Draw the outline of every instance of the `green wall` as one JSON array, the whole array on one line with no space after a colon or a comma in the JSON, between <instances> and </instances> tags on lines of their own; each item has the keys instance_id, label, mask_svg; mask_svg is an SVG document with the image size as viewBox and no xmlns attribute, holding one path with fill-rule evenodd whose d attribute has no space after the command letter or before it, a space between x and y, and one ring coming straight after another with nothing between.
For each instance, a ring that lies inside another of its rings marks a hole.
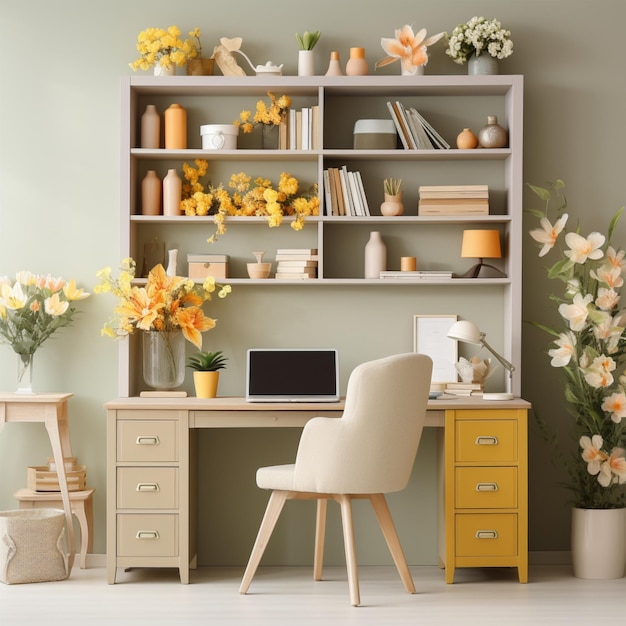
<instances>
[{"instance_id":1,"label":"green wall","mask_svg":"<svg viewBox=\"0 0 626 626\"><path fill-rule=\"evenodd\" d=\"M378 41L406 22L434 33L447 30L477 14L500 19L511 30L516 52L502 64L502 72L525 75L525 180L537 184L560 177L567 183L571 217L584 217L584 229L603 228L626 197L622 150L625 144L623 60L618 52L626 11L623 0L456 0L424 1L320 0L295 7L293 0L279 0L263 5L242 0L237 5L189 0L181 5L161 0L110 1L99 4L77 0L33 0L28 4L0 1L5 58L0 67L0 276L25 269L76 278L79 284L93 288L96 270L119 261L119 77L129 74L137 33L146 27L176 24L185 32L198 25L207 50L222 36L243 36L243 48L253 61L283 63L285 74L296 74L297 50L294 32L321 29L316 70L324 74L331 49L338 50L345 64L350 46L365 46L370 64L384 55ZM291 298L288 290L251 289L232 294L230 302L215 305L220 326L204 340L233 351L233 362L223 377L222 393L243 393L243 349L253 342L339 346L344 383L351 368L362 360L412 348L412 315L421 312L419 301L407 288L378 291L355 286L341 290L321 287ZM71 391L70 422L75 456L88 467L88 481L96 490L95 553L105 553L105 402L117 395L117 346L98 332L113 308L110 298L93 297L83 303L77 323L48 342L35 357L35 379L38 391ZM254 486L254 471L259 465L291 460L298 435L297 431L201 433L201 562L242 563L246 559L267 497ZM390 501L411 564L436 563L436 433L426 432L410 488ZM531 426L530 463L530 549L537 551L568 550L569 518L566 492L558 485L562 477L551 465L549 449ZM11 493L25 484L27 465L40 465L50 453L41 425L9 424L0 436L0 509L16 508ZM557 376L544 354L545 338L526 325L523 334L523 396L567 435L567 419ZM294 504L283 522L282 540L273 543L267 560L298 563L309 560L313 520L305 504ZM550 288L533 245L525 238L523 318L549 322L554 314L546 305ZM358 520L357 537L360 563L390 562L370 512ZM14 390L16 359L9 346L0 346L0 389ZM432 47L427 73L452 74L465 72L446 57L441 43ZM339 526L331 517L327 562L343 560ZM484 319L479 289L461 311L464 316ZM451 295L444 293L440 312L454 312ZM615 241L624 240L626 226L620 225Z\"/></svg>"}]
</instances>

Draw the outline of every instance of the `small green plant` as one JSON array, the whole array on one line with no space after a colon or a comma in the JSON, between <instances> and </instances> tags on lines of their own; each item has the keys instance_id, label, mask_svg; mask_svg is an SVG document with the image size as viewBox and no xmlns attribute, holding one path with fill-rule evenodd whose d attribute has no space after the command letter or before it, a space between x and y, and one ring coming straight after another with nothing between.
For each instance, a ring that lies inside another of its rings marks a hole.
<instances>
[{"instance_id":1,"label":"small green plant","mask_svg":"<svg viewBox=\"0 0 626 626\"><path fill-rule=\"evenodd\" d=\"M302 35L296 32L296 38L299 44L300 50L312 50L318 41L322 33L319 30L314 32L305 31Z\"/></svg>"},{"instance_id":2,"label":"small green plant","mask_svg":"<svg viewBox=\"0 0 626 626\"><path fill-rule=\"evenodd\" d=\"M189 357L188 356L187 367L197 371L215 371L226 368L226 361L229 359L223 355L222 351L211 352L203 351L199 351Z\"/></svg>"},{"instance_id":3,"label":"small green plant","mask_svg":"<svg viewBox=\"0 0 626 626\"><path fill-rule=\"evenodd\" d=\"M393 196L397 195L400 191L402 179L386 178L384 181L384 192L388 195L393 195Z\"/></svg>"}]
</instances>

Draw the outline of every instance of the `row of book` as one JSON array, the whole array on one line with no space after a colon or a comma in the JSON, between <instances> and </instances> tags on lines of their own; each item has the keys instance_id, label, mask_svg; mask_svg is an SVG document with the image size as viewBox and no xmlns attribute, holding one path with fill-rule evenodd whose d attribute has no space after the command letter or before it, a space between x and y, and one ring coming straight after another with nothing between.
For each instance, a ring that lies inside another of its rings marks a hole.
<instances>
[{"instance_id":1,"label":"row of book","mask_svg":"<svg viewBox=\"0 0 626 626\"><path fill-rule=\"evenodd\" d=\"M387 106L395 125L404 149L412 149L416 150L431 149L450 149L450 145L443 138L425 118L414 108L407 108L399 101L388 101Z\"/></svg>"},{"instance_id":2,"label":"row of book","mask_svg":"<svg viewBox=\"0 0 626 626\"><path fill-rule=\"evenodd\" d=\"M316 278L319 258L318 253L318 249L310 248L296 248L294 249L278 249L276 253L277 266L275 276L276 279L290 280L296 280Z\"/></svg>"},{"instance_id":3,"label":"row of book","mask_svg":"<svg viewBox=\"0 0 626 626\"><path fill-rule=\"evenodd\" d=\"M326 214L330 216L370 216L370 211L360 172L350 172L345 165L340 168L327 168L323 173Z\"/></svg>"},{"instance_id":4,"label":"row of book","mask_svg":"<svg viewBox=\"0 0 626 626\"><path fill-rule=\"evenodd\" d=\"M320 149L320 132L319 105L315 105L310 107L305 107L299 110L295 109L289 109L287 118L279 126L279 143L278 148L285 150L316 150Z\"/></svg>"},{"instance_id":5,"label":"row of book","mask_svg":"<svg viewBox=\"0 0 626 626\"><path fill-rule=\"evenodd\" d=\"M418 191L418 215L489 215L489 192L488 185L447 185L445 186L419 186Z\"/></svg>"}]
</instances>

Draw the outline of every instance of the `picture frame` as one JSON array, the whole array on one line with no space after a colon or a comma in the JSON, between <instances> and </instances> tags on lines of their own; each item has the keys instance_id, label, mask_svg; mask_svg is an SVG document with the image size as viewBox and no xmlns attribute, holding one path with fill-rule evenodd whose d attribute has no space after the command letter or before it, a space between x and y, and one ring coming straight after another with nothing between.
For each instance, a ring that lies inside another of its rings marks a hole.
<instances>
[{"instance_id":1,"label":"picture frame","mask_svg":"<svg viewBox=\"0 0 626 626\"><path fill-rule=\"evenodd\" d=\"M421 315L415 314L413 328L413 351L425 354L433 360L433 368L431 382L441 384L459 381L456 366L458 358L458 346L457 341L450 339L447 335L453 324L458 320L458 316L454 314L434 315Z\"/></svg>"}]
</instances>

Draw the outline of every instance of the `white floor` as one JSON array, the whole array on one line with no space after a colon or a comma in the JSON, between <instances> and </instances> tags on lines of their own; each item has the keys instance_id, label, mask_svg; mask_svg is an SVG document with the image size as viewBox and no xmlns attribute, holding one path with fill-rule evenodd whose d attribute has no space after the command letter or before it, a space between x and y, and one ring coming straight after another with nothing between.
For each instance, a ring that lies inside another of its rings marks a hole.
<instances>
[{"instance_id":1,"label":"white floor","mask_svg":"<svg viewBox=\"0 0 626 626\"><path fill-rule=\"evenodd\" d=\"M330 626L341 624L388 626L410 624L437 625L525 625L624 624L626 619L626 578L608 581L589 581L573 578L569 565L536 565L530 567L530 583L518 584L515 569L457 569L454 585L445 585L441 571L435 567L411 567L418 594L406 595L394 567L363 567L359 569L362 607L350 606L344 567L325 568L325 581L315 583L310 568L288 567L260 568L246 597L238 594L242 568L201 568L191 573L191 585L180 585L176 570L118 570L117 585L107 585L105 568L75 569L67 581L20 585L0 585L0 622L1 626L34 625L96 626L112 624L123 626L175 626L192 624L223 625L305 626L311 624Z\"/></svg>"}]
</instances>

